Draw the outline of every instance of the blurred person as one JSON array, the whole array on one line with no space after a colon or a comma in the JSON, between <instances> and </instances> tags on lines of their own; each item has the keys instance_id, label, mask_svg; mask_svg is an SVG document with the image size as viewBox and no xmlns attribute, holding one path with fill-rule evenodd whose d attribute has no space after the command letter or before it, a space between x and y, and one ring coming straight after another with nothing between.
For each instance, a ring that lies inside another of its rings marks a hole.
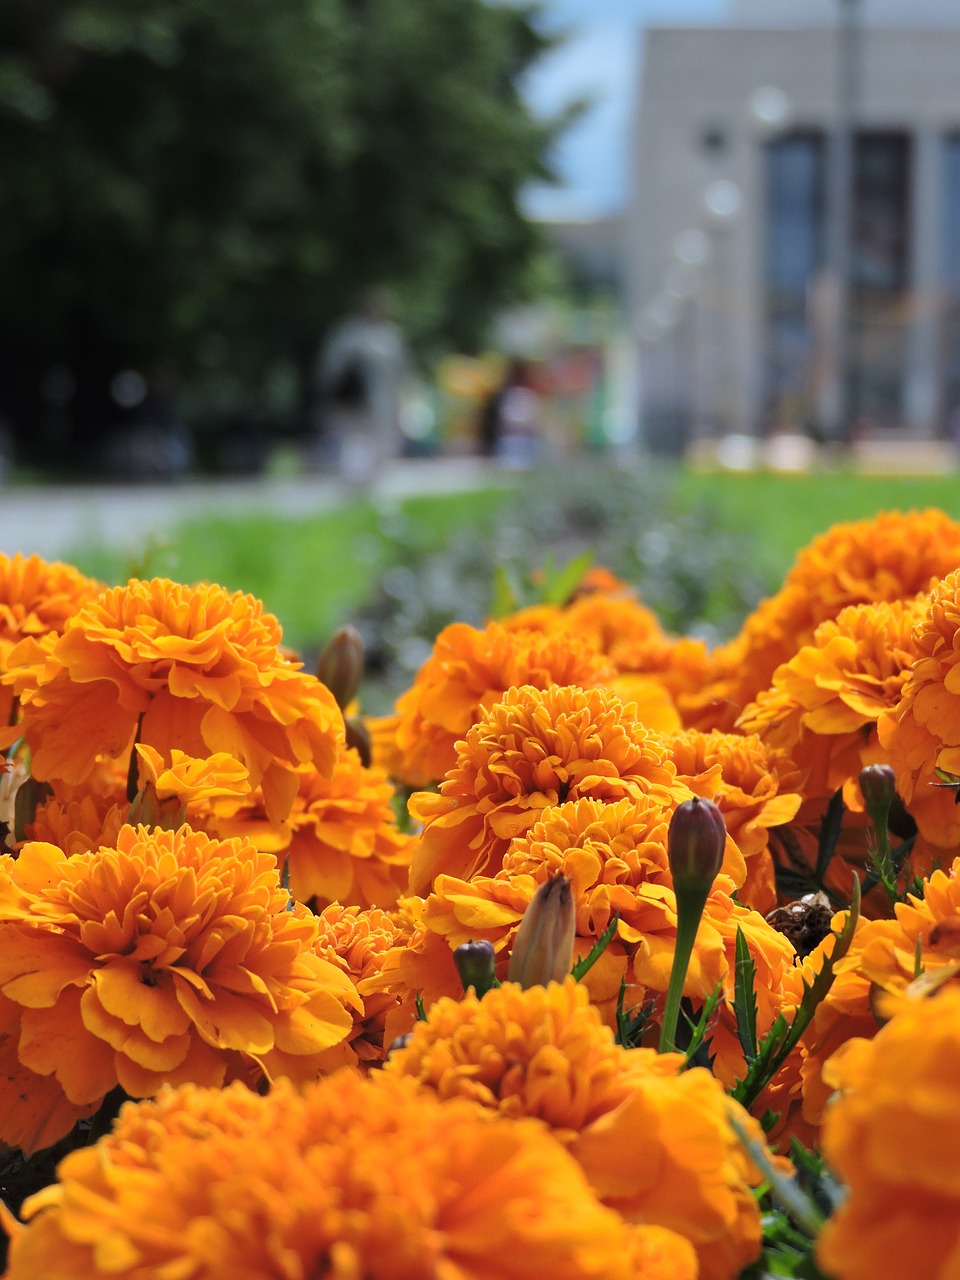
<instances>
[{"instance_id":1,"label":"blurred person","mask_svg":"<svg viewBox=\"0 0 960 1280\"><path fill-rule=\"evenodd\" d=\"M521 467L530 465L540 456L543 410L542 396L536 388L530 364L522 359L512 359L502 382L489 398L480 416L479 439L481 452L504 465Z\"/></svg>"},{"instance_id":2,"label":"blurred person","mask_svg":"<svg viewBox=\"0 0 960 1280\"><path fill-rule=\"evenodd\" d=\"M355 314L346 317L334 327L319 351L315 368L315 387L318 399L320 431L330 439L339 470L350 483L361 486L372 482L385 464L399 456L403 448L400 421L402 398L409 365L408 353L401 330L392 317L393 301L387 290L373 290L365 298Z\"/></svg>"}]
</instances>

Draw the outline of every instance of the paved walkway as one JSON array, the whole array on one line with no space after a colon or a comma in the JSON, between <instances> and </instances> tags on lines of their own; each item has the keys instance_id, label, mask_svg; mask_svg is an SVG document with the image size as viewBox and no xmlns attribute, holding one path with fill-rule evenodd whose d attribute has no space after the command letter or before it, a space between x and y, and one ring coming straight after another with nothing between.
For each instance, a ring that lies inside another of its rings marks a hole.
<instances>
[{"instance_id":1,"label":"paved walkway","mask_svg":"<svg viewBox=\"0 0 960 1280\"><path fill-rule=\"evenodd\" d=\"M78 548L101 545L138 548L152 535L168 534L181 521L197 515L268 512L301 519L320 511L333 509L353 496L339 480L318 475L284 479L187 481L168 485L143 485L35 486L0 489L0 552L38 554L48 559L69 559ZM475 458L400 461L374 486L373 497L399 498L432 493L454 493L482 487L503 476Z\"/></svg>"}]
</instances>

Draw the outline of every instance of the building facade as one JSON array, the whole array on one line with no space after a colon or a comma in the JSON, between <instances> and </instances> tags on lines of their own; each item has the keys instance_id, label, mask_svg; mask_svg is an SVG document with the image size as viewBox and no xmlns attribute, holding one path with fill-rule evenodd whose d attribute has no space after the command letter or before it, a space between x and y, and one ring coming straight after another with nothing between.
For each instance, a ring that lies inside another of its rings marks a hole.
<instances>
[{"instance_id":1,"label":"building facade","mask_svg":"<svg viewBox=\"0 0 960 1280\"><path fill-rule=\"evenodd\" d=\"M960 422L960 2L956 0L740 0L727 26L647 30L636 125L627 242L628 297L639 352L641 434L651 447L676 452L702 437L796 430L843 442L862 436L953 437Z\"/></svg>"}]
</instances>

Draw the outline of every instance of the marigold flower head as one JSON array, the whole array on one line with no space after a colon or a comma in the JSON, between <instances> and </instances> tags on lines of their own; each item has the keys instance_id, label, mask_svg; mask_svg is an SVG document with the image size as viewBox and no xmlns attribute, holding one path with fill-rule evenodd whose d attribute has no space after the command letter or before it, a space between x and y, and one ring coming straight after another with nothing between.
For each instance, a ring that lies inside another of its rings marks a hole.
<instances>
[{"instance_id":1,"label":"marigold flower head","mask_svg":"<svg viewBox=\"0 0 960 1280\"><path fill-rule=\"evenodd\" d=\"M762 602L746 620L739 636L711 656L711 674L704 688L681 702L686 722L694 727L730 729L745 706L768 687L777 667L791 659L802 646L810 643L819 624L836 616L848 605L907 600L929 590L934 581L953 571L960 562L960 524L937 509L909 512L884 512L871 519L837 524L800 552L779 593Z\"/></svg>"},{"instance_id":2,"label":"marigold flower head","mask_svg":"<svg viewBox=\"0 0 960 1280\"><path fill-rule=\"evenodd\" d=\"M735 850L728 845L723 868L738 888L740 900L765 914L776 902L773 865L768 846L770 829L793 820L801 804L798 772L790 759L772 750L753 734L702 733L690 730L667 738L679 778L696 794L713 801L719 808ZM732 856L738 850L741 861Z\"/></svg>"},{"instance_id":3,"label":"marigold flower head","mask_svg":"<svg viewBox=\"0 0 960 1280\"><path fill-rule=\"evenodd\" d=\"M587 797L607 802L650 794L683 800L689 792L676 784L675 769L661 740L636 721L636 708L605 690L555 686L545 690L525 686L508 691L503 700L491 707L457 746L457 765L450 770L438 793L417 793L410 799L409 810L425 827L411 865L410 888L415 894L427 891L438 873L465 876L498 869L511 839L523 834L546 810L566 801Z\"/></svg>"},{"instance_id":4,"label":"marigold flower head","mask_svg":"<svg viewBox=\"0 0 960 1280\"><path fill-rule=\"evenodd\" d=\"M829 1083L841 1091L826 1112L822 1147L834 1170L846 1184L849 1192L820 1235L817 1248L818 1263L838 1280L870 1280L881 1275L889 1280L911 1280L920 1276L944 1279L955 1274L960 1248L960 1115L957 1105L957 1080L960 1075L960 988L953 987L930 999L911 1002L870 1041L858 1039L847 1042L828 1064Z\"/></svg>"},{"instance_id":5,"label":"marigold flower head","mask_svg":"<svg viewBox=\"0 0 960 1280\"><path fill-rule=\"evenodd\" d=\"M29 638L38 643L60 633L70 618L102 589L101 584L85 576L71 566L58 562L48 562L37 556L26 558L19 554L10 556L0 553L0 673L7 671L10 652L22 640ZM13 693L9 688L0 687L0 724L6 725L10 719ZM37 652L43 644L37 643Z\"/></svg>"},{"instance_id":6,"label":"marigold flower head","mask_svg":"<svg viewBox=\"0 0 960 1280\"><path fill-rule=\"evenodd\" d=\"M559 1280L633 1280L638 1259L661 1260L643 1275L651 1280L694 1280L695 1270L683 1241L671 1246L663 1231L629 1225L595 1199L579 1166L540 1124L489 1119L473 1104L461 1100L444 1103L409 1080L344 1071L297 1094L281 1082L264 1098L235 1085L222 1092L185 1087L150 1102L125 1106L113 1132L93 1148L73 1152L59 1165L59 1182L28 1201L23 1210L30 1224L14 1234L8 1280L45 1274L80 1280L106 1275L121 1280L166 1280L174 1276L245 1280L264 1277L390 1280L475 1280L480 1275L512 1280L543 1274Z\"/></svg>"},{"instance_id":7,"label":"marigold flower head","mask_svg":"<svg viewBox=\"0 0 960 1280\"><path fill-rule=\"evenodd\" d=\"M316 949L319 955L342 970L359 989L365 980L380 975L385 957L393 948L405 946L409 933L403 922L394 915L375 907L362 908L334 903L325 908L318 916L319 935ZM349 1038L350 1046L361 1064L382 1060L390 1043L385 1037L387 1017L399 1005L399 997L389 992L366 991L361 997L363 1006L353 1009L353 1028Z\"/></svg>"},{"instance_id":8,"label":"marigold flower head","mask_svg":"<svg viewBox=\"0 0 960 1280\"><path fill-rule=\"evenodd\" d=\"M953 791L935 787L938 769L949 775L960 775L960 733L956 724L960 698L956 691L960 653L960 571L951 572L934 588L913 636L917 657L903 686L899 703L879 718L878 735L896 772L898 790L920 830L930 841L948 849L960 843L960 810L954 803Z\"/></svg>"},{"instance_id":9,"label":"marigold flower head","mask_svg":"<svg viewBox=\"0 0 960 1280\"><path fill-rule=\"evenodd\" d=\"M412 687L397 700L395 740L401 763L399 775L408 786L424 786L439 781L456 762L456 745L486 708L501 700L507 690L521 684L543 689L556 685L592 686L606 682L614 670L593 642L576 634L518 630L491 623L481 630L456 622L439 633L431 656L419 672Z\"/></svg>"},{"instance_id":10,"label":"marigold flower head","mask_svg":"<svg viewBox=\"0 0 960 1280\"><path fill-rule=\"evenodd\" d=\"M287 863L291 893L300 902L313 902L319 909L335 901L346 905L392 907L405 887L415 838L399 830L392 804L394 789L381 769L364 767L355 749L341 749L330 779L309 768L298 770L299 791L288 822L291 832Z\"/></svg>"},{"instance_id":11,"label":"marigold flower head","mask_svg":"<svg viewBox=\"0 0 960 1280\"><path fill-rule=\"evenodd\" d=\"M268 811L275 821L286 817L297 789L296 764L309 763L329 774L344 733L342 716L329 690L281 652L279 623L253 597L208 584L191 587L156 578L108 590L76 611L48 653L39 655L25 642L11 653L7 681L14 685L23 705L23 732L32 751L32 769L37 778L83 783L101 756L126 760L135 740L153 747L168 760L174 747L196 758L227 751L247 768L252 786L262 786Z\"/></svg>"},{"instance_id":12,"label":"marigold flower head","mask_svg":"<svg viewBox=\"0 0 960 1280\"><path fill-rule=\"evenodd\" d=\"M0 991L18 1016L0 1050L4 1071L23 1079L54 1076L68 1102L83 1109L119 1084L130 1097L152 1096L162 1084L192 1081L215 1085L250 1063L266 1074L312 1078L323 1064L323 1053L348 1035L359 997L347 976L316 954L318 924L305 910L290 912L288 895L281 889L275 859L240 841L219 842L186 826L175 832L124 826L114 847L70 856L50 844L28 843L0 868ZM12 1145L33 1146L33 1129L43 1129L44 1119L33 1114L29 1083L25 1102L17 1089L4 1089L0 1117L0 1138Z\"/></svg>"},{"instance_id":13,"label":"marigold flower head","mask_svg":"<svg viewBox=\"0 0 960 1280\"><path fill-rule=\"evenodd\" d=\"M812 1123L820 1123L831 1090L825 1082L825 1066L842 1043L853 1037L871 1038L877 1031L879 1005L884 1001L896 1003L920 972L930 976L949 968L959 957L951 941L951 928L960 916L960 859L955 859L949 870L935 870L925 884L922 899L912 895L895 906L895 919L860 920L847 955L837 964L835 982L819 1006L804 1037L803 1088L805 1117ZM805 970L817 966L823 947L805 961Z\"/></svg>"},{"instance_id":14,"label":"marigold flower head","mask_svg":"<svg viewBox=\"0 0 960 1280\"><path fill-rule=\"evenodd\" d=\"M682 1055L619 1048L583 989L570 977L565 983L523 990L510 982L478 999L471 992L460 1001L441 999L414 1028L406 1045L389 1056L385 1072L412 1076L447 1099L463 1096L508 1117L533 1116L546 1123L579 1161L596 1191L627 1216L666 1227L686 1237L698 1251L702 1278L730 1280L759 1252L759 1216L749 1185L759 1181L728 1123L727 1100L720 1085L702 1068L681 1074ZM738 1107L737 1116L759 1137L759 1127Z\"/></svg>"},{"instance_id":15,"label":"marigold flower head","mask_svg":"<svg viewBox=\"0 0 960 1280\"><path fill-rule=\"evenodd\" d=\"M925 606L922 599L852 605L818 627L811 642L775 671L771 687L744 710L737 724L744 732L757 734L769 747L787 753L802 771L806 798L827 798L843 786L848 807L861 808L856 781L862 768L881 758L875 725L883 712L895 708L917 652L912 631Z\"/></svg>"}]
</instances>

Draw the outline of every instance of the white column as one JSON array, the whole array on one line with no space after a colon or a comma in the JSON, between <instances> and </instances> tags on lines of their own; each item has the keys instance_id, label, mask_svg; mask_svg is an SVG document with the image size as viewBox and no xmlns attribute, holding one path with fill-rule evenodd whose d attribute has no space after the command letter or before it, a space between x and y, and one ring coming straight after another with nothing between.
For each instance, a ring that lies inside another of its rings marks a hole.
<instances>
[{"instance_id":1,"label":"white column","mask_svg":"<svg viewBox=\"0 0 960 1280\"><path fill-rule=\"evenodd\" d=\"M942 308L942 287L941 283L943 231L942 142L940 133L934 125L924 124L914 134L912 173L910 271L911 292L903 411L905 424L911 434L919 438L931 438L936 435L941 413L942 392L939 355Z\"/></svg>"}]
</instances>

